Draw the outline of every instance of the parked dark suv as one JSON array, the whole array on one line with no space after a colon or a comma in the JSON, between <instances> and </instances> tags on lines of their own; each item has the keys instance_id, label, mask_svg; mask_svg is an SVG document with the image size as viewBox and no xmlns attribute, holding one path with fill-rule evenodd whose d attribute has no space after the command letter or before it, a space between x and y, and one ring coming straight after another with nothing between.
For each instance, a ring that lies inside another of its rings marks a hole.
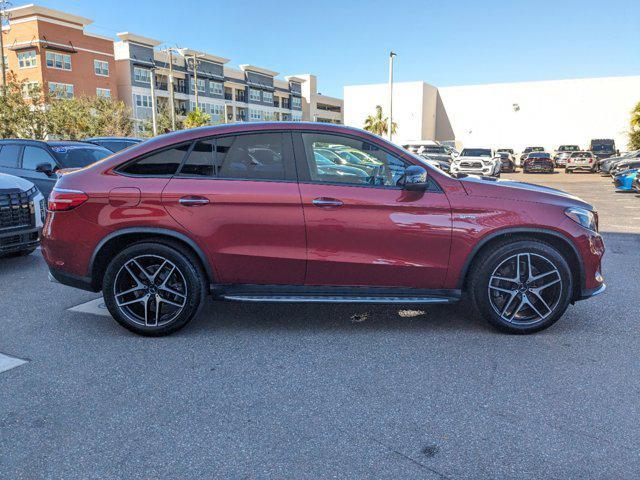
<instances>
[{"instance_id":1,"label":"parked dark suv","mask_svg":"<svg viewBox=\"0 0 640 480\"><path fill-rule=\"evenodd\" d=\"M219 299L258 302L317 302L452 303L467 294L478 311L492 324L508 332L529 333L548 327L560 318L569 304L604 291L601 263L604 248L594 207L569 194L529 184L463 175L456 178L426 164L425 160L368 132L331 124L279 122L225 125L188 130L161 136L128 149L87 168L61 176L51 195L43 237L43 253L53 277L62 283L102 293L110 313L123 326L142 335L163 335L183 327L196 313L207 293ZM326 154L318 164L317 151L350 152L361 175L325 167Z\"/></svg>"},{"instance_id":2,"label":"parked dark suv","mask_svg":"<svg viewBox=\"0 0 640 480\"><path fill-rule=\"evenodd\" d=\"M112 152L102 147L88 143L65 141L56 141L48 142L33 140L7 139L0 141L0 172L21 177L35 184L42 194L47 198L58 178L60 170L84 167L110 155Z\"/></svg>"}]
</instances>

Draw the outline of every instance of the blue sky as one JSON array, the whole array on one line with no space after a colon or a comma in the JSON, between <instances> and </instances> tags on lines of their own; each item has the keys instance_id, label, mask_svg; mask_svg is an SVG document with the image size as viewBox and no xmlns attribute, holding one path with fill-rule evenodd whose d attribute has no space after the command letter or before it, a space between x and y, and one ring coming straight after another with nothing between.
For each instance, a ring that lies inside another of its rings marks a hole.
<instances>
[{"instance_id":1,"label":"blue sky","mask_svg":"<svg viewBox=\"0 0 640 480\"><path fill-rule=\"evenodd\" d=\"M319 92L341 97L343 85L386 82L388 73L387 55L390 49L398 53L395 66L395 81L423 80L436 86L640 74L640 0L523 1L513 0L454 1L380 0L328 0L315 2L300 0L116 0L32 0L38 4L92 18L95 23L88 28L93 32L111 36L120 31L129 31L164 41L168 44L200 50L231 59L230 65L249 63L278 71L283 74L314 73L319 76ZM14 0L15 7L23 3Z\"/></svg>"}]
</instances>

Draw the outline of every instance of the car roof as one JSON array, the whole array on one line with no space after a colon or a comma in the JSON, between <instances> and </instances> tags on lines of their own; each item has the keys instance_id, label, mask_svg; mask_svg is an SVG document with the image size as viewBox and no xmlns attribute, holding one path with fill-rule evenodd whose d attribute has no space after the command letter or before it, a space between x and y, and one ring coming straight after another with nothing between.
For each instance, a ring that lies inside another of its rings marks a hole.
<instances>
[{"instance_id":1,"label":"car roof","mask_svg":"<svg viewBox=\"0 0 640 480\"><path fill-rule=\"evenodd\" d=\"M116 141L127 141L142 142L143 140L142 138L134 137L112 136L106 136L102 137L91 137L83 139L84 142L101 141L107 141L111 140Z\"/></svg>"},{"instance_id":2,"label":"car roof","mask_svg":"<svg viewBox=\"0 0 640 480\"><path fill-rule=\"evenodd\" d=\"M46 142L48 145L53 146L87 146L100 148L102 148L92 143L81 141L67 141L57 140L59 141L54 141Z\"/></svg>"}]
</instances>

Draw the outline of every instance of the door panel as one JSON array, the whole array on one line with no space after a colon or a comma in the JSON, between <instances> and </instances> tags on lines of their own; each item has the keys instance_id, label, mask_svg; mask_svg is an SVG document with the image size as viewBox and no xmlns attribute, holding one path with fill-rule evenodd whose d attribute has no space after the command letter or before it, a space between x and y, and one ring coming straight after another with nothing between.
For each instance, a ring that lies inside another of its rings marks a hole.
<instances>
[{"instance_id":1,"label":"door panel","mask_svg":"<svg viewBox=\"0 0 640 480\"><path fill-rule=\"evenodd\" d=\"M269 284L300 284L304 282L306 259L306 244L304 222L297 183L198 179L174 177L165 188L162 195L163 203L172 217L182 225L199 244L205 244L220 283ZM180 202L180 198L202 197L209 203L186 205Z\"/></svg>"},{"instance_id":2,"label":"door panel","mask_svg":"<svg viewBox=\"0 0 640 480\"><path fill-rule=\"evenodd\" d=\"M449 202L443 193L427 192L414 192L392 189L311 184L301 184L300 188L307 228L308 260L306 285L372 286L392 286L431 289L441 288L447 272L451 237L451 218ZM318 206L313 203L318 198L340 200L341 206Z\"/></svg>"},{"instance_id":3,"label":"door panel","mask_svg":"<svg viewBox=\"0 0 640 480\"><path fill-rule=\"evenodd\" d=\"M377 140L368 140L359 136L303 132L295 137L296 159L301 180L300 189L306 223L308 254L306 285L398 287L438 289L443 286L448 267L451 241L451 209L447 197L436 185L424 192L407 191L398 186L409 163L389 147L379 144Z\"/></svg>"}]
</instances>

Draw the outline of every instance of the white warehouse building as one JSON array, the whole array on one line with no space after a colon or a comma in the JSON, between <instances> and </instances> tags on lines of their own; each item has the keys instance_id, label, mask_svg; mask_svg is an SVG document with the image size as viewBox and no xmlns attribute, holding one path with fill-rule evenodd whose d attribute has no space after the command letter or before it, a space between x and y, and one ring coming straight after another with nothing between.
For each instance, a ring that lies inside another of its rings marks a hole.
<instances>
[{"instance_id":1,"label":"white warehouse building","mask_svg":"<svg viewBox=\"0 0 640 480\"><path fill-rule=\"evenodd\" d=\"M598 138L613 138L618 149L626 150L630 113L636 103L640 101L640 76L615 77L444 87L435 87L424 82L395 82L393 88L393 120L399 126L393 140L397 143L415 140L431 140L455 142L458 147L512 148L519 152L527 146L544 146L549 152L563 144L576 144L588 149L590 139ZM362 128L366 117L374 113L376 105L382 105L386 117L388 113L388 84L344 86L344 124Z\"/></svg>"}]
</instances>

